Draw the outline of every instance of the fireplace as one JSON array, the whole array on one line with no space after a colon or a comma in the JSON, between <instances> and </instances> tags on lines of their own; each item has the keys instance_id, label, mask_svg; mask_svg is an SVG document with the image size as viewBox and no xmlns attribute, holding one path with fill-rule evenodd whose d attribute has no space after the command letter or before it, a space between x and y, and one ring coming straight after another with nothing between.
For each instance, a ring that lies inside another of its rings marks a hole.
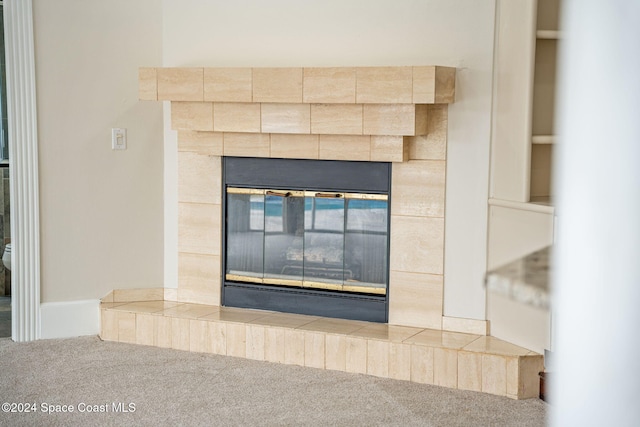
<instances>
[{"instance_id":1,"label":"fireplace","mask_svg":"<svg viewBox=\"0 0 640 427\"><path fill-rule=\"evenodd\" d=\"M255 308L351 319L384 322L388 319L387 298L389 271L389 201L391 168L390 163L225 157L223 161L224 210L223 253L224 272L223 303L228 306Z\"/></svg>"},{"instance_id":2,"label":"fireplace","mask_svg":"<svg viewBox=\"0 0 640 427\"><path fill-rule=\"evenodd\" d=\"M398 325L443 329L445 190L448 104L455 100L455 68L433 66L410 66L406 67L190 68L140 68L140 99L171 101L171 127L177 131L178 168L177 233L177 288L172 290L177 301L203 304L266 308L274 311L315 313L316 306L323 306L322 316L368 319ZM257 252L240 262L234 254L250 249ZM343 218L342 227L322 222L336 216ZM361 219L356 233L354 222L367 208L371 219ZM374 241L386 242L379 250L369 248ZM272 252L271 245L283 247Z\"/></svg>"}]
</instances>

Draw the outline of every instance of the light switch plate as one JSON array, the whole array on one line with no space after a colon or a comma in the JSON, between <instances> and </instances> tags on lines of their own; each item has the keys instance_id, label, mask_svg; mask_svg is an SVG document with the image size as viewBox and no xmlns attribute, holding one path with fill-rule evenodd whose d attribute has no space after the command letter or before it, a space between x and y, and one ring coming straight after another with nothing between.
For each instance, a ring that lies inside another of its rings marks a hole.
<instances>
[{"instance_id":1,"label":"light switch plate","mask_svg":"<svg viewBox=\"0 0 640 427\"><path fill-rule=\"evenodd\" d=\"M126 133L126 128L112 128L112 150L126 150L127 146Z\"/></svg>"}]
</instances>

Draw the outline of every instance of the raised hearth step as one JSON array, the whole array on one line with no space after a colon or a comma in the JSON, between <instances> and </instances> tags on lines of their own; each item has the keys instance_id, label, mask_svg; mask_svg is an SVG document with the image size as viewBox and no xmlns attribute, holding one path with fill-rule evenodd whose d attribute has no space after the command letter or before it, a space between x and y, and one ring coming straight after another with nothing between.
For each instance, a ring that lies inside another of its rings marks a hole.
<instances>
[{"instance_id":1,"label":"raised hearth step","mask_svg":"<svg viewBox=\"0 0 640 427\"><path fill-rule=\"evenodd\" d=\"M539 397L539 374L543 369L543 356L493 337L403 326L243 309L160 300L128 302L102 302L101 307L101 338L106 340L209 353L280 363L343 371L482 392L518 399Z\"/></svg>"}]
</instances>

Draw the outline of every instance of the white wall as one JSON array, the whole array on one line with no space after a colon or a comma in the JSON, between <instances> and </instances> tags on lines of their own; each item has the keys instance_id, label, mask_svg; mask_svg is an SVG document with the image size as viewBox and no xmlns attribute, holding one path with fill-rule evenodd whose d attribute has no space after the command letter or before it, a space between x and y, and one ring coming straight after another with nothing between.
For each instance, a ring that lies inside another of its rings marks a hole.
<instances>
[{"instance_id":1,"label":"white wall","mask_svg":"<svg viewBox=\"0 0 640 427\"><path fill-rule=\"evenodd\" d=\"M483 287L486 259L487 212L495 0L324 0L320 1L274 0L267 2L257 0L227 1L163 0L163 66L356 66L395 65L444 65L458 67L456 103L449 109L449 139L447 176L445 278L445 316L485 319L485 295ZM176 287L176 212L167 206L165 213L165 286ZM165 204L175 206L175 136L169 132L165 141Z\"/></svg>"},{"instance_id":2,"label":"white wall","mask_svg":"<svg viewBox=\"0 0 640 427\"><path fill-rule=\"evenodd\" d=\"M160 0L113 1L85 0L33 0L34 20L39 147L42 302L93 300L101 297L114 288L158 287L163 285L163 177L162 112L160 104L139 102L137 98L137 67L161 65L162 17ZM125 151L111 151L110 132L111 127L127 127L129 148Z\"/></svg>"}]
</instances>

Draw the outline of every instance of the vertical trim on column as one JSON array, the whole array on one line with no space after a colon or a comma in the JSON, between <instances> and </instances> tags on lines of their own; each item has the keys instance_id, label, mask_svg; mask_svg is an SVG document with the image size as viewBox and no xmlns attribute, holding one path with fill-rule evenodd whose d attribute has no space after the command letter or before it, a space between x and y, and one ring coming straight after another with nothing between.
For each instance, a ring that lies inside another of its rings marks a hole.
<instances>
[{"instance_id":1,"label":"vertical trim on column","mask_svg":"<svg viewBox=\"0 0 640 427\"><path fill-rule=\"evenodd\" d=\"M38 153L36 93L35 95L35 56L34 52L32 0L9 0L4 2L6 56L7 92L10 163L10 187L12 252L12 338L16 341L30 341L40 338L40 260L39 223Z\"/></svg>"}]
</instances>

